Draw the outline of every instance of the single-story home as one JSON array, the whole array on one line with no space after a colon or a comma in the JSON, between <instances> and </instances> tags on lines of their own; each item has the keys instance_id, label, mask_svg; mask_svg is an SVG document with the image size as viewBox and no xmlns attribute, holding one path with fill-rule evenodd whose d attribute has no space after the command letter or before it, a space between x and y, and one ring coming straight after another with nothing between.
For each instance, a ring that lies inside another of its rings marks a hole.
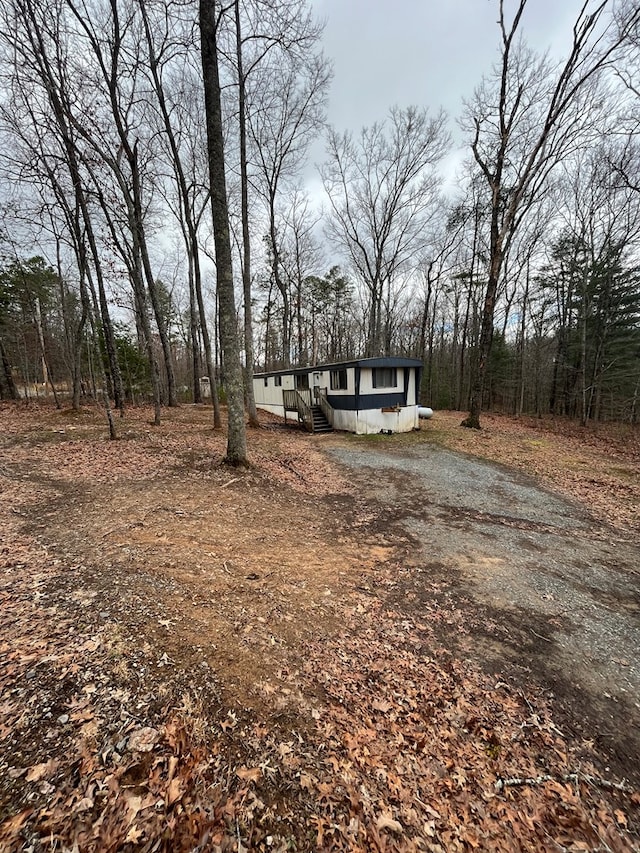
<instances>
[{"instance_id":1,"label":"single-story home","mask_svg":"<svg viewBox=\"0 0 640 853\"><path fill-rule=\"evenodd\" d=\"M311 431L318 432L333 429L362 434L407 432L419 428L418 400L422 363L419 359L396 357L378 357L351 360L342 362L254 374L254 393L257 407L287 418L290 413Z\"/></svg>"}]
</instances>

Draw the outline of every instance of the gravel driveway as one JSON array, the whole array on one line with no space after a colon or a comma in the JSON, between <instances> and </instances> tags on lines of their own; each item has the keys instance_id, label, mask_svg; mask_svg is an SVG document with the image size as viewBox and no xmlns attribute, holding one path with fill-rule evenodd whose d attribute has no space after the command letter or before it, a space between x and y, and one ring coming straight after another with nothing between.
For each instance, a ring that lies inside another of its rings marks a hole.
<instances>
[{"instance_id":1,"label":"gravel driveway","mask_svg":"<svg viewBox=\"0 0 640 853\"><path fill-rule=\"evenodd\" d=\"M377 529L393 531L395 541L405 542L405 558L414 568L412 584L418 600L445 592L461 603L468 615L468 636L460 640L450 638L457 648L505 677L535 682L555 695L563 727L576 738L592 741L615 770L638 782L640 770L640 546L590 518L585 509L539 488L534 480L503 467L425 444L398 451L391 442L384 448L353 444L326 447L332 457L347 467L362 496L375 507Z\"/></svg>"}]
</instances>

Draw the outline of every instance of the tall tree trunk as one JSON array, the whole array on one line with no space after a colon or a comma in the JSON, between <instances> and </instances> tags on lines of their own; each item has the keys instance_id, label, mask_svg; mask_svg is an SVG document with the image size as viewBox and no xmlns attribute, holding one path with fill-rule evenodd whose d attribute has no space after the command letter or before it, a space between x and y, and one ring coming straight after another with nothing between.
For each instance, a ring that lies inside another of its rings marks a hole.
<instances>
[{"instance_id":1,"label":"tall tree trunk","mask_svg":"<svg viewBox=\"0 0 640 853\"><path fill-rule=\"evenodd\" d=\"M193 402L198 405L202 402L199 335L199 328L197 308L197 302L194 283L193 264L189 258L189 267L188 271L189 285L189 321L191 352L193 383Z\"/></svg>"},{"instance_id":2,"label":"tall tree trunk","mask_svg":"<svg viewBox=\"0 0 640 853\"><path fill-rule=\"evenodd\" d=\"M159 367L157 359L153 349L153 340L145 290L140 269L133 269L132 281L136 306L136 312L138 316L148 357L154 404L154 426L159 426L161 421L161 387Z\"/></svg>"},{"instance_id":3,"label":"tall tree trunk","mask_svg":"<svg viewBox=\"0 0 640 853\"><path fill-rule=\"evenodd\" d=\"M255 427L259 426L253 386L254 352L253 337L251 281L251 246L249 224L246 107L245 78L244 74L239 0L235 0L236 48L236 55L238 71L238 110L240 154L241 201L242 243L242 261L241 265L243 285L244 313L245 392L250 426Z\"/></svg>"},{"instance_id":4,"label":"tall tree trunk","mask_svg":"<svg viewBox=\"0 0 640 853\"><path fill-rule=\"evenodd\" d=\"M100 377L102 381L103 399L109 430L110 441L118 438L113 417L110 400L108 392L108 377L104 359L100 350L100 344L96 320L97 314L91 310L89 295L87 291L86 283L81 283L81 296L83 315L87 317L90 325L93 339L97 345L99 357L99 365ZM92 296L95 303L95 291L91 283L92 291Z\"/></svg>"},{"instance_id":5,"label":"tall tree trunk","mask_svg":"<svg viewBox=\"0 0 640 853\"><path fill-rule=\"evenodd\" d=\"M41 358L44 392L47 397L47 383L51 387L56 407L59 410L61 406L51 374L45 340L40 303L39 297L36 297L34 303L34 317L41 354Z\"/></svg>"},{"instance_id":6,"label":"tall tree trunk","mask_svg":"<svg viewBox=\"0 0 640 853\"><path fill-rule=\"evenodd\" d=\"M498 286L504 253L499 226L499 205L496 197L499 196L500 183L498 178L494 185L491 223L490 260L488 279L481 318L480 336L476 363L471 386L470 404L468 417L462 422L462 426L480 430L480 415L482 408L488 362L491 349L493 334L493 324Z\"/></svg>"},{"instance_id":7,"label":"tall tree trunk","mask_svg":"<svg viewBox=\"0 0 640 853\"><path fill-rule=\"evenodd\" d=\"M418 355L424 362L426 354L427 330L430 313L432 292L433 288L431 274L433 266L433 262L429 262L426 272L426 281L427 285L421 317L418 350Z\"/></svg>"},{"instance_id":8,"label":"tall tree trunk","mask_svg":"<svg viewBox=\"0 0 640 853\"><path fill-rule=\"evenodd\" d=\"M2 362L2 368L10 400L19 400L19 395L18 390L13 377L11 365L2 339L0 336L0 358Z\"/></svg>"},{"instance_id":9,"label":"tall tree trunk","mask_svg":"<svg viewBox=\"0 0 640 853\"><path fill-rule=\"evenodd\" d=\"M79 342L76 342L73 330L73 318L68 309L68 290L64 280L60 248L60 239L56 238L56 263L59 285L59 294L64 333L65 348L71 372L72 402L72 409L77 412L80 408L81 386L82 343L83 339L84 319L79 330Z\"/></svg>"},{"instance_id":10,"label":"tall tree trunk","mask_svg":"<svg viewBox=\"0 0 640 853\"><path fill-rule=\"evenodd\" d=\"M196 258L194 267L195 277L194 281L200 321L200 325L203 341L207 374L209 378L214 417L214 429L221 429L222 425L219 400L217 378L215 372L214 354L209 333L206 312L202 290L201 272L198 260Z\"/></svg>"},{"instance_id":11,"label":"tall tree trunk","mask_svg":"<svg viewBox=\"0 0 640 853\"><path fill-rule=\"evenodd\" d=\"M111 235L118 252L126 264L133 290L136 316L136 327L148 357L154 407L154 425L159 427L161 416L161 388L159 367L153 347L153 342L146 295L142 274L139 248L137 242L137 229L132 230L132 245L130 254L121 243L113 216L95 175L92 175L96 188L97 195Z\"/></svg>"},{"instance_id":12,"label":"tall tree trunk","mask_svg":"<svg viewBox=\"0 0 640 853\"><path fill-rule=\"evenodd\" d=\"M138 249L142 269L144 273L163 353L167 380L167 386L168 406L173 407L177 406L175 374L173 366L173 357L165 321L159 302L156 285L151 266L143 221L142 204L142 195L139 176L137 145L136 141L130 160L133 187L132 210L133 214L132 231L136 232L133 237Z\"/></svg>"},{"instance_id":13,"label":"tall tree trunk","mask_svg":"<svg viewBox=\"0 0 640 853\"><path fill-rule=\"evenodd\" d=\"M281 295L283 304L282 323L282 368L290 368L291 340L290 315L290 300L286 282L282 280L280 254L276 229L275 196L272 194L269 200L269 233L272 255L272 270L274 283Z\"/></svg>"},{"instance_id":14,"label":"tall tree trunk","mask_svg":"<svg viewBox=\"0 0 640 853\"><path fill-rule=\"evenodd\" d=\"M91 252L98 289L97 295L100 309L100 313L96 315L94 322L98 332L102 334L108 362L108 372L106 376L107 390L111 384L115 406L120 412L120 416L124 417L124 391L121 372L118 360L114 329L109 309L101 261L98 249L92 222L86 204L82 204L82 211L85 231ZM99 328L97 321L98 315L100 319Z\"/></svg>"},{"instance_id":15,"label":"tall tree trunk","mask_svg":"<svg viewBox=\"0 0 640 853\"><path fill-rule=\"evenodd\" d=\"M274 356L273 349L271 345L272 331L273 297L273 284L270 277L267 299L265 307L265 370L274 368Z\"/></svg>"},{"instance_id":16,"label":"tall tree trunk","mask_svg":"<svg viewBox=\"0 0 640 853\"><path fill-rule=\"evenodd\" d=\"M144 0L139 0L139 6L141 10L148 50L150 67L166 134L172 154L172 163L182 202L182 211L184 220L183 229L185 236L185 243L190 260L193 277L194 294L197 302L207 370L214 416L214 428L221 429L221 420L218 391L211 345L201 285L201 272L197 234L200 217L196 215L192 205L184 168L159 72L160 60L156 54L151 28ZM194 349L194 384L198 368L196 364L196 353ZM192 306L192 338L195 342L193 335L195 310ZM194 401L198 394L194 390Z\"/></svg>"},{"instance_id":17,"label":"tall tree trunk","mask_svg":"<svg viewBox=\"0 0 640 853\"><path fill-rule=\"evenodd\" d=\"M218 5L210 0L199 0L199 20L201 36L201 54L203 73L209 170L211 189L211 198L215 251L220 333L223 354L228 408L228 434L226 462L236 466L247 464L246 434L244 418L244 387L238 335L235 302L224 155L224 143L218 57L216 11Z\"/></svg>"}]
</instances>

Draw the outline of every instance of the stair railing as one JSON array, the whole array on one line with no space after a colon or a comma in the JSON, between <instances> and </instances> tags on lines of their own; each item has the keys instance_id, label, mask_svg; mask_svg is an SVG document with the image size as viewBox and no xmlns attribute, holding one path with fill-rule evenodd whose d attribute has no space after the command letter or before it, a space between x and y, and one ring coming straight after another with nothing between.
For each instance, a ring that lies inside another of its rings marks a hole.
<instances>
[{"instance_id":1,"label":"stair railing","mask_svg":"<svg viewBox=\"0 0 640 853\"><path fill-rule=\"evenodd\" d=\"M313 418L311 406L311 391L308 389L297 389L295 390L283 389L283 400L286 410L296 410L304 425L307 430L313 432Z\"/></svg>"},{"instance_id":2,"label":"stair railing","mask_svg":"<svg viewBox=\"0 0 640 853\"><path fill-rule=\"evenodd\" d=\"M328 403L327 392L327 387L323 388L319 388L317 396L318 402L326 419L332 427L334 423L334 408Z\"/></svg>"}]
</instances>

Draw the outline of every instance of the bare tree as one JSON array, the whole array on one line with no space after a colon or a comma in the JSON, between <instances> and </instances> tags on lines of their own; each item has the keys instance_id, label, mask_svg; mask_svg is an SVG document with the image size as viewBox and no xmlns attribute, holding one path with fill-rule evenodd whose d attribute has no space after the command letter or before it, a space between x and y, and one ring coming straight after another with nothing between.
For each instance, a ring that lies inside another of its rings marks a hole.
<instances>
[{"instance_id":1,"label":"bare tree","mask_svg":"<svg viewBox=\"0 0 640 853\"><path fill-rule=\"evenodd\" d=\"M215 368L203 296L198 232L201 219L209 199L198 180L188 175L188 164L194 165L193 144L199 142L200 123L193 118L200 113L200 103L193 100L194 90L188 87L193 71L188 54L190 43L189 33L182 18L175 19L169 6L165 7L161 20L151 19L147 0L137 0L139 7L147 47L148 65L161 132L167 144L169 160L178 195L178 208L175 212L181 228L187 254L190 298L190 317L195 401L200 402L198 355L198 329L202 334L214 416L214 427L221 428L221 420ZM173 69L174 74L179 69L180 84L174 93L166 78ZM185 140L190 134L196 137L184 152Z\"/></svg>"},{"instance_id":2,"label":"bare tree","mask_svg":"<svg viewBox=\"0 0 640 853\"><path fill-rule=\"evenodd\" d=\"M257 174L255 185L264 202L267 216L267 242L271 276L283 302L282 321L282 346L283 366L287 367L291 364L292 331L291 293L283 266L284 235L279 232L279 203L282 195L296 178L311 143L313 133L318 132L323 125L326 94L332 71L322 55L312 55L303 63L293 57L285 57L285 61L273 62L260 78L259 89L253 92L254 105L248 119L253 143L252 152Z\"/></svg>"},{"instance_id":3,"label":"bare tree","mask_svg":"<svg viewBox=\"0 0 640 853\"><path fill-rule=\"evenodd\" d=\"M543 282L555 298L558 348L554 368L553 399L566 398L565 407L574 406L583 423L601 417L607 399L611 411L615 405L623 405L621 398L632 395L640 371L638 321L639 308L637 251L640 244L640 197L634 189L619 181L619 176L610 170L612 140L604 139L592 151L579 153L563 170L562 191L563 202L558 216L558 237L552 244Z\"/></svg>"},{"instance_id":4,"label":"bare tree","mask_svg":"<svg viewBox=\"0 0 640 853\"><path fill-rule=\"evenodd\" d=\"M640 192L640 21L628 26L629 19L635 15L636 4L631 0L622 0L614 10L619 30L623 37L622 49L619 62L614 65L615 81L618 85L615 93L617 104L615 119L617 144L610 153L609 166L616 174L619 181L637 193Z\"/></svg>"},{"instance_id":5,"label":"bare tree","mask_svg":"<svg viewBox=\"0 0 640 853\"><path fill-rule=\"evenodd\" d=\"M308 328L306 303L310 295L306 292L305 283L309 278L319 272L322 258L321 249L314 236L314 230L321 218L313 209L308 195L296 187L284 201L285 205L277 229L282 241L282 277L286 282L290 295L290 314L288 325L291 330L292 348L295 355L295 363L299 365L310 365L313 348L309 346L311 336Z\"/></svg>"},{"instance_id":6,"label":"bare tree","mask_svg":"<svg viewBox=\"0 0 640 853\"><path fill-rule=\"evenodd\" d=\"M249 150L251 114L261 108L263 91L274 66L298 64L302 69L315 50L323 28L315 22L305 0L252 0L243 2L236 0L233 4L235 36L235 48L231 62L237 81L237 102L241 221L242 238L239 245L244 299L244 337L246 369L246 393L250 424L258 425L252 382L254 355L252 304L252 255L249 196L251 163ZM275 138L270 145L277 145Z\"/></svg>"},{"instance_id":7,"label":"bare tree","mask_svg":"<svg viewBox=\"0 0 640 853\"><path fill-rule=\"evenodd\" d=\"M324 186L329 198L331 211L326 233L338 243L367 290L369 318L368 325L367 356L384 353L385 325L390 319L383 316L383 305L386 297L388 304L399 272L422 255L427 223L436 210L439 184L436 167L445 152L448 140L443 112L431 119L426 111L411 107L405 110L395 107L390 112L389 120L364 129L356 141L349 132L340 136L335 130L330 132L328 142L329 161L321 169Z\"/></svg>"},{"instance_id":8,"label":"bare tree","mask_svg":"<svg viewBox=\"0 0 640 853\"><path fill-rule=\"evenodd\" d=\"M462 425L479 430L488 360L491 348L496 300L504 258L510 243L531 206L542 191L551 171L571 151L584 141L592 127L599 74L613 58L625 38L625 31L602 26L608 1L600 2L592 12L586 1L573 28L573 42L568 58L558 66L533 53L518 37L527 0L519 0L513 19L506 20L503 0L499 0L500 58L491 78L483 80L466 109L463 125L470 135L473 156L485 182L489 202L490 218L489 255L478 354L473 378L469 414ZM640 14L637 7L626 21L625 28L634 26Z\"/></svg>"},{"instance_id":9,"label":"bare tree","mask_svg":"<svg viewBox=\"0 0 640 853\"><path fill-rule=\"evenodd\" d=\"M112 328L101 276L101 268L96 247L92 216L86 192L71 105L74 101L74 78L63 50L67 34L62 21L61 10L57 7L42 8L30 0L14 0L11 10L7 7L5 21L15 55L14 72L26 82L26 93L20 85L14 87L14 105L31 126L32 134L29 139L20 127L20 135L31 151L30 166L33 172L33 161L37 162L41 181L48 184L68 233L77 261L82 314L74 335L73 406L79 407L79 360L84 326L88 319L93 330L97 331L96 318L91 311L89 290L92 286L90 260L92 256L99 284L102 321L101 335L105 343L110 365L110 375L105 374L105 389L113 390L118 404L123 405L119 398L121 388ZM116 438L107 395L105 401L111 437ZM66 172L68 180L66 185L62 176ZM35 97L33 92L39 92L41 97Z\"/></svg>"},{"instance_id":10,"label":"bare tree","mask_svg":"<svg viewBox=\"0 0 640 853\"><path fill-rule=\"evenodd\" d=\"M235 301L226 178L218 46L219 29L221 18L218 3L211 0L199 0L199 18L207 132L207 140L213 225L215 246L220 332L224 361L229 423L226 460L230 465L238 466L247 465L246 433L244 419L244 393L242 367L240 357Z\"/></svg>"},{"instance_id":11,"label":"bare tree","mask_svg":"<svg viewBox=\"0 0 640 853\"><path fill-rule=\"evenodd\" d=\"M153 152L151 140L145 138L144 130L148 125L145 115L149 101L142 95L143 40L138 38L135 6L123 6L115 0L108 0L100 7L95 0L64 0L77 25L77 37L91 63L94 80L103 101L104 114L99 115L97 122L92 122L92 114L73 115L74 128L112 173L126 213L134 256L131 271L135 278L132 283L137 290L136 298L139 304L146 284L163 352L167 383L168 404L172 406L177 404L172 353L152 266L149 248L150 217L149 213ZM107 115L109 122L108 133L102 125Z\"/></svg>"}]
</instances>

